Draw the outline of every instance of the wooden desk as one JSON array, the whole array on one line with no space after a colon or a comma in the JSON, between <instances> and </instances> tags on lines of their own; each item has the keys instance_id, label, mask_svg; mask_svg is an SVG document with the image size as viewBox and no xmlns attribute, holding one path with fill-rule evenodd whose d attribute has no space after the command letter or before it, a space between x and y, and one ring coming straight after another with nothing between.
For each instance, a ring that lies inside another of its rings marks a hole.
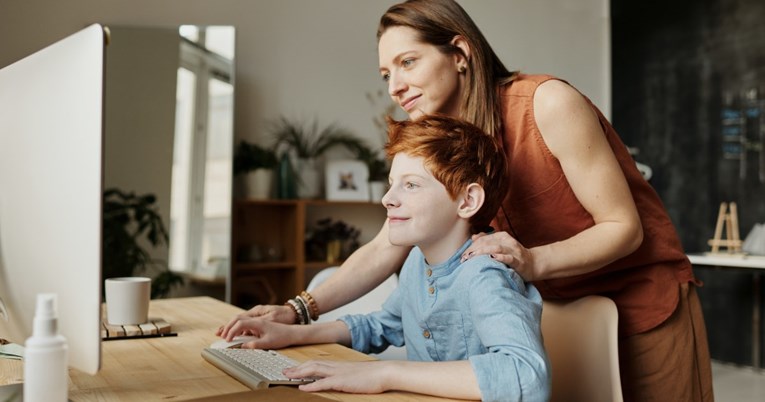
<instances>
[{"instance_id":1,"label":"wooden desk","mask_svg":"<svg viewBox=\"0 0 765 402\"><path fill-rule=\"evenodd\" d=\"M224 395L249 391L248 388L204 360L199 353L217 339L213 332L219 325L243 310L209 297L195 297L178 299L152 300L150 307L150 316L163 318L170 323L179 336L171 337L107 341L102 343L102 367L97 376L91 376L70 368L69 398L73 401L129 401L188 400L205 397L220 396L220 400L228 400ZM282 350L285 354L299 361L318 359L354 361L376 360L371 357L340 345L329 344L298 347ZM392 392L376 395L357 395L333 392L314 393L329 400L344 401L445 401L446 399L401 392ZM21 361L0 360L0 385L21 382L23 370Z\"/></svg>"},{"instance_id":2,"label":"wooden desk","mask_svg":"<svg viewBox=\"0 0 765 402\"><path fill-rule=\"evenodd\" d=\"M760 282L760 276L761 272L765 272L765 257L759 256L726 256L722 254L711 255L707 254L688 254L690 262L695 266L708 266L717 267L723 270L736 269L740 269L751 270L753 275L752 284L753 299L752 312L752 344L751 363L754 368L762 368L760 356L761 347L760 334L761 313L760 306L761 301Z\"/></svg>"}]
</instances>

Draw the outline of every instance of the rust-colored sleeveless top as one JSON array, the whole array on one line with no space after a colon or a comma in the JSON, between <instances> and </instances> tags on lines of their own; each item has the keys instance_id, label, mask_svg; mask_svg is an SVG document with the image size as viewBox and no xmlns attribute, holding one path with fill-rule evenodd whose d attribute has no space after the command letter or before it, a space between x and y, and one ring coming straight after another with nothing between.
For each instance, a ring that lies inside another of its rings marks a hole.
<instances>
[{"instance_id":1,"label":"rust-colored sleeveless top","mask_svg":"<svg viewBox=\"0 0 765 402\"><path fill-rule=\"evenodd\" d=\"M595 112L628 182L641 218L644 235L642 245L633 253L591 273L565 278L533 282L545 299L573 298L594 294L604 295L614 300L619 310L619 331L621 336L628 336L649 330L659 325L673 313L679 300L679 283L694 281L691 265L684 252L681 243L657 193L642 177L627 149L611 125L596 107L587 99ZM577 199L566 178L558 161L547 147L536 124L533 108L533 95L540 84L556 77L541 75L522 75L502 90L504 146L509 159L510 183L508 194L494 222L494 226L515 236L527 249L567 239L594 225L593 219Z\"/></svg>"}]
</instances>

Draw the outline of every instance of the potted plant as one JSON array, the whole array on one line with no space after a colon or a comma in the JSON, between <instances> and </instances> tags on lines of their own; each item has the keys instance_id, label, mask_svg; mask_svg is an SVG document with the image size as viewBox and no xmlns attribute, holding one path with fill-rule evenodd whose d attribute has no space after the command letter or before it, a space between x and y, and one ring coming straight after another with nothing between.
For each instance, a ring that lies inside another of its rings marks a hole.
<instances>
[{"instance_id":1,"label":"potted plant","mask_svg":"<svg viewBox=\"0 0 765 402\"><path fill-rule=\"evenodd\" d=\"M273 174L274 170L278 164L276 153L271 149L267 148L243 140L238 143L234 153L233 170L234 176L240 180L239 187L243 189L242 193L247 197L258 199L266 199L270 197L273 180Z\"/></svg>"},{"instance_id":2,"label":"potted plant","mask_svg":"<svg viewBox=\"0 0 765 402\"><path fill-rule=\"evenodd\" d=\"M370 200L376 202L381 200L385 192L387 186L389 167L388 161L363 143L361 143L355 148L356 157L367 165L369 173L369 178Z\"/></svg>"},{"instance_id":3,"label":"potted plant","mask_svg":"<svg viewBox=\"0 0 765 402\"><path fill-rule=\"evenodd\" d=\"M353 251L359 247L359 243L358 239L360 232L358 229L340 220L334 220L330 217L319 220L316 224L306 235L306 251L309 260L318 261L323 260L329 263L336 263L350 255Z\"/></svg>"},{"instance_id":4,"label":"potted plant","mask_svg":"<svg viewBox=\"0 0 765 402\"><path fill-rule=\"evenodd\" d=\"M318 134L310 134L306 136L306 132L301 132L301 128L287 121L283 120L280 124L280 130L276 130L283 136L277 138L277 144L285 143L295 150L298 157L310 160L314 159L333 146L343 146L355 155L356 159L362 161L368 167L371 197L372 201L380 201L384 192L388 178L389 164L379 151L373 150L365 141L342 129L338 129L333 126L329 126ZM315 133L318 131L314 122L311 132Z\"/></svg>"},{"instance_id":5,"label":"potted plant","mask_svg":"<svg viewBox=\"0 0 765 402\"><path fill-rule=\"evenodd\" d=\"M285 153L281 156L287 160L285 156L287 152L292 152L297 159L294 171L297 177L297 195L301 198L317 198L320 194L322 176L317 165L317 159L329 149L336 146L344 146L351 150L362 141L348 130L333 124L320 129L317 120L307 125L281 117L271 125L270 130L275 141L275 149L283 148ZM290 172L282 172L283 168L280 165L280 182L290 181L282 177Z\"/></svg>"},{"instance_id":6,"label":"potted plant","mask_svg":"<svg viewBox=\"0 0 765 402\"><path fill-rule=\"evenodd\" d=\"M103 191L103 214L102 279L143 275L152 277L151 298L165 297L173 287L184 284L183 277L171 271L166 262L152 258L145 246L157 247L168 244L168 233L155 206L156 198L153 194L139 195L128 193L113 188Z\"/></svg>"},{"instance_id":7,"label":"potted plant","mask_svg":"<svg viewBox=\"0 0 765 402\"><path fill-rule=\"evenodd\" d=\"M370 173L369 184L371 201L381 201L387 187L389 164L387 160L370 150L359 152L358 158L366 162ZM371 106L375 108L382 108L379 112L373 116L372 121L380 136L381 141L384 143L388 141L388 119L391 119L398 108L397 104L391 101L391 99L385 91L379 89L375 92L367 92L366 97Z\"/></svg>"}]
</instances>

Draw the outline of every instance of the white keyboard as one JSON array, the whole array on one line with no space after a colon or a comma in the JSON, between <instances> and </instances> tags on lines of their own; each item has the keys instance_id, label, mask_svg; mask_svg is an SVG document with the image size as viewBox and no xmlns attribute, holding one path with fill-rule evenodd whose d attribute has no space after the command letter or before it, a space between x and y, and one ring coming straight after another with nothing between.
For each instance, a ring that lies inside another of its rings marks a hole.
<instances>
[{"instance_id":1,"label":"white keyboard","mask_svg":"<svg viewBox=\"0 0 765 402\"><path fill-rule=\"evenodd\" d=\"M252 389L266 388L272 385L297 385L312 382L314 378L298 379L292 379L285 377L282 373L283 369L300 364L277 351L256 349L221 349L205 348L202 352L202 357L209 362Z\"/></svg>"}]
</instances>

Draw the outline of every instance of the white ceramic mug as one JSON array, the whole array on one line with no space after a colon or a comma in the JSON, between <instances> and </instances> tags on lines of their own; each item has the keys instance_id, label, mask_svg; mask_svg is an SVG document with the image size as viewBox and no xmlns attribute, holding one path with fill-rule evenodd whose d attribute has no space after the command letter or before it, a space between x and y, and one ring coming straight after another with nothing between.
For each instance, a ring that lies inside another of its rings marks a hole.
<instances>
[{"instance_id":1,"label":"white ceramic mug","mask_svg":"<svg viewBox=\"0 0 765 402\"><path fill-rule=\"evenodd\" d=\"M142 324L148 322L148 313L150 297L151 279L146 277L124 277L120 278L110 278L105 280L105 298L107 314L107 323L115 325L131 325Z\"/></svg>"}]
</instances>

